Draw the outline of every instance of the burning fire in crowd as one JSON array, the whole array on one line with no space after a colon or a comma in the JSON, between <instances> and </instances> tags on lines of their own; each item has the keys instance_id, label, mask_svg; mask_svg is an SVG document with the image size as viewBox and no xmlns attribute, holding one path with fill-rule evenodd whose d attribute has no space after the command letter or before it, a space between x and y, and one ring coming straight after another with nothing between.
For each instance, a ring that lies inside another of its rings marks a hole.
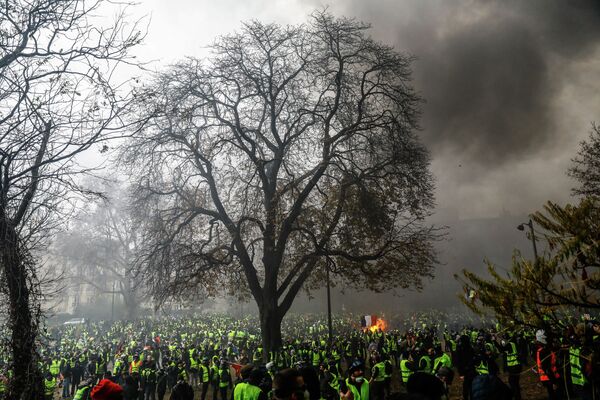
<instances>
[{"instance_id":1,"label":"burning fire in crowd","mask_svg":"<svg viewBox=\"0 0 600 400\"><path fill-rule=\"evenodd\" d=\"M381 318L378 318L375 322L375 324L367 328L369 330L374 333L375 332L380 331L378 330L385 331L387 328L387 324L385 320Z\"/></svg>"}]
</instances>

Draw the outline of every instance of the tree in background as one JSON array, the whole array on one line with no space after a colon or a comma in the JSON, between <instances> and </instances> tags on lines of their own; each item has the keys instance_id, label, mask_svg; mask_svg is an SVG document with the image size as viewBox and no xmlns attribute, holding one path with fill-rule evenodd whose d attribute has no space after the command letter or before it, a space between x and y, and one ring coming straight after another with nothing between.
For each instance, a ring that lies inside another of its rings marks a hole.
<instances>
[{"instance_id":1,"label":"tree in background","mask_svg":"<svg viewBox=\"0 0 600 400\"><path fill-rule=\"evenodd\" d=\"M573 190L574 194L578 195L587 196L600 197L600 126L593 124L589 139L581 143L581 147L577 155L573 160L573 166L569 171L569 175L578 181L580 185Z\"/></svg>"},{"instance_id":2,"label":"tree in background","mask_svg":"<svg viewBox=\"0 0 600 400\"><path fill-rule=\"evenodd\" d=\"M400 287L420 287L422 277L430 277L435 260L432 244L436 232L423 223L434 204L428 154L416 137L420 100L411 87L410 58L366 36L369 25L350 19L337 19L325 12L316 12L305 25L285 27L255 22L244 24L241 32L220 38L211 47L212 56L206 60L188 59L157 75L153 83L139 92L141 118L145 120L122 153L122 161L138 186L136 197L147 245L140 272L158 299L180 294L217 293L228 290L249 292L258 305L265 354L281 346L281 322L301 288L323 286L327 265L334 265L335 278L350 288L378 290Z\"/></svg>"},{"instance_id":3,"label":"tree in background","mask_svg":"<svg viewBox=\"0 0 600 400\"><path fill-rule=\"evenodd\" d=\"M94 187L100 188L106 194L77 215L71 228L57 237L55 243L57 256L63 259L68 266L65 276L77 297L82 286L89 285L99 294L118 296L123 305L121 314L127 319L134 319L137 315L144 295L135 278L133 268L138 256L141 236L139 227L132 217L126 189L106 180L95 180Z\"/></svg>"},{"instance_id":4,"label":"tree in background","mask_svg":"<svg viewBox=\"0 0 600 400\"><path fill-rule=\"evenodd\" d=\"M531 215L533 222L542 230L535 235L540 237L550 251L536 260L524 260L517 251L514 256L512 266L506 275L501 274L491 262L487 263L491 279L485 279L467 270L459 278L478 295L461 298L467 306L478 313L490 310L502 321L551 329L561 325L574 309L584 312L591 309L600 309L600 161L600 133L595 125L589 141L583 142L569 174L581 184L573 192L583 196L577 204L562 206L552 202L546 204L543 211Z\"/></svg>"},{"instance_id":5,"label":"tree in background","mask_svg":"<svg viewBox=\"0 0 600 400\"><path fill-rule=\"evenodd\" d=\"M71 193L78 188L73 176L85 171L75 163L75 157L123 126L119 119L129 99L121 96L111 78L117 65L129 61L128 50L139 43L143 36L135 25L127 24L125 14L119 14L111 26L104 26L93 18L103 12L103 1L63 0L7 0L0 6L0 289L8 304L8 315L10 368L14 373L9 383L8 399L37 399L43 397L36 344L40 314L39 302L42 295L37 274L39 251L45 249L50 230L59 226L67 211Z\"/></svg>"},{"instance_id":6,"label":"tree in background","mask_svg":"<svg viewBox=\"0 0 600 400\"><path fill-rule=\"evenodd\" d=\"M534 213L531 218L542 230L542 239L550 250L549 254L539 257L537 261L524 259L517 251L514 255L511 268L505 276L498 271L496 266L488 261L487 266L492 279L485 279L467 270L462 270L467 287L472 288L477 294L476 298L462 298L463 302L474 311L480 313L489 308L503 323L513 323L534 326L544 326L563 322L573 308L585 309L600 308L600 204L597 199L589 197L582 200L579 204L562 206L548 201L543 212Z\"/></svg>"}]
</instances>

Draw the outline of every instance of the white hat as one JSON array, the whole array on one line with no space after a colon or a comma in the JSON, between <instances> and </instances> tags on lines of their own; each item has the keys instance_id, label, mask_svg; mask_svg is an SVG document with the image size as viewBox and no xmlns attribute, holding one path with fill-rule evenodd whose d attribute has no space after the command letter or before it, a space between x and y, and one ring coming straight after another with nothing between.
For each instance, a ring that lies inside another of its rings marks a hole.
<instances>
[{"instance_id":1,"label":"white hat","mask_svg":"<svg viewBox=\"0 0 600 400\"><path fill-rule=\"evenodd\" d=\"M536 332L536 341L537 341L543 344L546 344L546 335L544 330L542 329L541 329Z\"/></svg>"}]
</instances>

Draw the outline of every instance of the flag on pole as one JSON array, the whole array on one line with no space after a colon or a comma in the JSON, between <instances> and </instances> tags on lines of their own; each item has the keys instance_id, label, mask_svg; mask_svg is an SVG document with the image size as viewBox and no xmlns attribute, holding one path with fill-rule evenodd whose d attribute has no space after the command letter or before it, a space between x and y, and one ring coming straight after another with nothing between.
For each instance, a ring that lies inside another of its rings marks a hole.
<instances>
[{"instance_id":1,"label":"flag on pole","mask_svg":"<svg viewBox=\"0 0 600 400\"><path fill-rule=\"evenodd\" d=\"M368 315L361 317L361 327L366 328L377 325L377 323L378 317L375 315Z\"/></svg>"}]
</instances>

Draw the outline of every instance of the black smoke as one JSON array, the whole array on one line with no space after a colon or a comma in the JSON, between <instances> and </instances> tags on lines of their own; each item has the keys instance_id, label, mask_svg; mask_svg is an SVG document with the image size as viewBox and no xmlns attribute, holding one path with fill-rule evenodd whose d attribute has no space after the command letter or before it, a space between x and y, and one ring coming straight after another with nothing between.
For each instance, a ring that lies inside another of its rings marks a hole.
<instances>
[{"instance_id":1,"label":"black smoke","mask_svg":"<svg viewBox=\"0 0 600 400\"><path fill-rule=\"evenodd\" d=\"M415 85L425 99L423 126L423 138L433 153L453 153L458 157L491 168L530 156L536 152L557 144L556 137L568 133L557 131L556 124L561 112L553 108L555 95L569 77L565 72L571 64L591 56L600 43L600 1L536 0L437 0L371 1L353 0L332 6L334 12L353 16L372 23L376 37L418 57L414 67Z\"/></svg>"},{"instance_id":2,"label":"black smoke","mask_svg":"<svg viewBox=\"0 0 600 400\"><path fill-rule=\"evenodd\" d=\"M600 0L336 0L307 0L314 7L328 6L335 15L354 17L372 24L372 36L416 57L413 67L415 86L424 99L421 137L432 154L434 171L438 179L438 212L446 210L444 223L449 225L449 242L440 244L440 259L444 265L436 271L436 278L421 296L408 294L403 302L413 305L456 304L455 292L461 288L451 275L465 268L484 274L484 257L508 269L513 249L520 248L529 257L530 243L514 228L548 200L570 202L569 191L574 184L566 176L569 160L575 155L579 141L587 137L591 120L600 121L600 96L598 92L600 76ZM459 222L465 215L492 218Z\"/></svg>"}]
</instances>

